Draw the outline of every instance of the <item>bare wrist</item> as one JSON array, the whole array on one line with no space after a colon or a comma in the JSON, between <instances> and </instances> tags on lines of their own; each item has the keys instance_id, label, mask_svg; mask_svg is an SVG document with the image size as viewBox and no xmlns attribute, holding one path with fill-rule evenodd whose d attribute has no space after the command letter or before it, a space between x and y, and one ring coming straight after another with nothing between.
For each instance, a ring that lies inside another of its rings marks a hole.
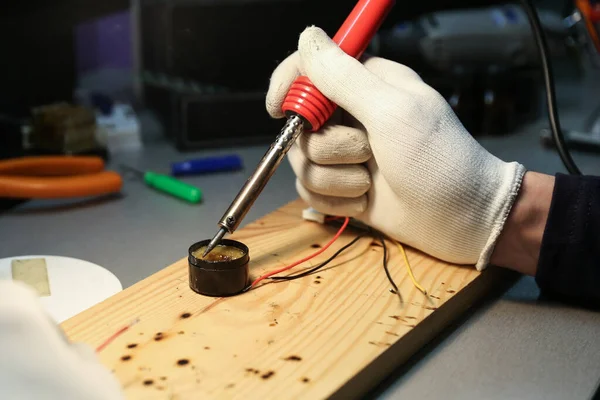
<instances>
[{"instance_id":1,"label":"bare wrist","mask_svg":"<svg viewBox=\"0 0 600 400\"><path fill-rule=\"evenodd\" d=\"M512 269L527 275L535 276L544 232L550 208L554 186L554 176L531 172L527 172L524 176L520 191L502 231L490 260L491 264Z\"/></svg>"}]
</instances>

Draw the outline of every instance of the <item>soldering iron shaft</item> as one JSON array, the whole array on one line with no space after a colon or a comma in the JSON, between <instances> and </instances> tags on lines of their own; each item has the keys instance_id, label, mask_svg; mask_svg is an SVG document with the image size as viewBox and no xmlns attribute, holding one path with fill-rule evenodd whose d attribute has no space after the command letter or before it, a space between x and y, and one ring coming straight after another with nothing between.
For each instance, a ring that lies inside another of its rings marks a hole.
<instances>
[{"instance_id":1,"label":"soldering iron shaft","mask_svg":"<svg viewBox=\"0 0 600 400\"><path fill-rule=\"evenodd\" d=\"M281 132L261 161L253 174L248 180L219 222L220 229L208 246L204 254L207 255L220 241L226 232L232 233L238 226L296 139L306 127L308 131L316 131L326 122L336 109L336 105L326 98L306 76L300 76L293 82L282 105L282 110L289 118ZM394 4L396 0L359 0L332 40L347 54L357 59L362 55Z\"/></svg>"},{"instance_id":2,"label":"soldering iron shaft","mask_svg":"<svg viewBox=\"0 0 600 400\"><path fill-rule=\"evenodd\" d=\"M302 118L296 115L292 115L287 121L285 125L260 162L254 172L246 182L218 223L220 228L207 247L204 253L204 257L213 250L227 232L232 233L236 230L247 213L252 206L275 171L297 138L304 131L304 122Z\"/></svg>"}]
</instances>

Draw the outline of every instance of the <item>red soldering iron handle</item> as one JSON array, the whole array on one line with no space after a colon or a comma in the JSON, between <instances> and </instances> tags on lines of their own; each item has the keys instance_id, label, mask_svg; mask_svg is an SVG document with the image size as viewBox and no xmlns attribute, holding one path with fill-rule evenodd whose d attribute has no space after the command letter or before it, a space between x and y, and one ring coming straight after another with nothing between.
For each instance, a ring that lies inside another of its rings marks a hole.
<instances>
[{"instance_id":1,"label":"red soldering iron handle","mask_svg":"<svg viewBox=\"0 0 600 400\"><path fill-rule=\"evenodd\" d=\"M377 32L379 28L395 3L395 0L360 0L334 36L333 41L347 54L355 58L360 58Z\"/></svg>"},{"instance_id":2,"label":"red soldering iron handle","mask_svg":"<svg viewBox=\"0 0 600 400\"><path fill-rule=\"evenodd\" d=\"M352 11L332 40L347 54L355 58L360 58L395 3L395 0L359 0L357 4ZM281 108L287 116L300 115L306 122L306 130L312 132L318 130L331 116L335 110L336 105L324 96L311 82L307 77L301 76L294 81Z\"/></svg>"}]
</instances>

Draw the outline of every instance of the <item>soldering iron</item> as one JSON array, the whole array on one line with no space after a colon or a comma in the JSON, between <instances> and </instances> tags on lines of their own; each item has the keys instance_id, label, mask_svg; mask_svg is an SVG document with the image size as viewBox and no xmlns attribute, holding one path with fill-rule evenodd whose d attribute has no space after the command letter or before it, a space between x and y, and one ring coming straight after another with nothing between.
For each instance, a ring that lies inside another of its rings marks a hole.
<instances>
[{"instance_id":1,"label":"soldering iron","mask_svg":"<svg viewBox=\"0 0 600 400\"><path fill-rule=\"evenodd\" d=\"M260 162L254 172L246 182L218 223L219 230L206 248L204 256L214 249L227 233L233 233L237 228L297 138L304 132L315 132L331 117L337 106L328 99L304 76L300 76L293 83L286 97L282 107L287 119L285 125ZM332 40L347 54L355 58L360 58L395 3L395 0L359 0Z\"/></svg>"},{"instance_id":2,"label":"soldering iron","mask_svg":"<svg viewBox=\"0 0 600 400\"><path fill-rule=\"evenodd\" d=\"M287 118L287 122L279 135L219 222L219 230L207 247L204 257L220 242L224 235L235 231L298 136L305 132L313 132L319 129L332 115L337 106L320 93L307 77L301 76L295 80L288 93L282 107ZM394 4L395 0L360 0L333 39L344 52L355 58L360 58ZM561 160L570 174L577 175L582 174L571 157L565 143L557 111L555 90L548 49L539 18L531 0L519 0L528 17L538 49L546 91L550 129ZM592 0L575 0L579 11L584 15L587 30L599 50L600 43L597 25L600 12L588 4Z\"/></svg>"}]
</instances>

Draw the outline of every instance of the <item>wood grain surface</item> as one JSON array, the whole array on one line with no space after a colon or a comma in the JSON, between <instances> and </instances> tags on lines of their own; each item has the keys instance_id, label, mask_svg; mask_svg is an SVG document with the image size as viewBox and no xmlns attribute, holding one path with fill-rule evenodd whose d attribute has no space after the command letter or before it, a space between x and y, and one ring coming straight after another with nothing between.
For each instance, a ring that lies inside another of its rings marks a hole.
<instances>
[{"instance_id":1,"label":"wood grain surface","mask_svg":"<svg viewBox=\"0 0 600 400\"><path fill-rule=\"evenodd\" d=\"M188 286L187 258L183 259L64 323L63 327L71 339L97 346L123 326L139 317L139 322L100 352L101 361L119 378L128 399L321 399L345 393L344 398L358 396L377 382L369 382L379 374L370 372L358 382L355 378L380 362L384 372L404 361L436 333L485 292L485 288L465 295L460 307L450 307L451 300L470 292L464 289L483 275L471 267L448 265L407 247L414 274L431 295L427 298L413 286L400 253L395 246L390 246L389 270L400 288L403 302L389 290L390 286L382 267L383 248L371 238L363 238L323 270L296 281L270 283L239 296L217 299L195 294ZM313 252L331 238L337 229L302 220L301 211L305 204L298 200L250 224L231 236L250 247L251 272L254 276L284 265ZM313 261L296 269L301 270L327 258L356 235L355 231L347 230L337 243ZM422 326L426 327L411 340L409 333Z\"/></svg>"}]
</instances>

